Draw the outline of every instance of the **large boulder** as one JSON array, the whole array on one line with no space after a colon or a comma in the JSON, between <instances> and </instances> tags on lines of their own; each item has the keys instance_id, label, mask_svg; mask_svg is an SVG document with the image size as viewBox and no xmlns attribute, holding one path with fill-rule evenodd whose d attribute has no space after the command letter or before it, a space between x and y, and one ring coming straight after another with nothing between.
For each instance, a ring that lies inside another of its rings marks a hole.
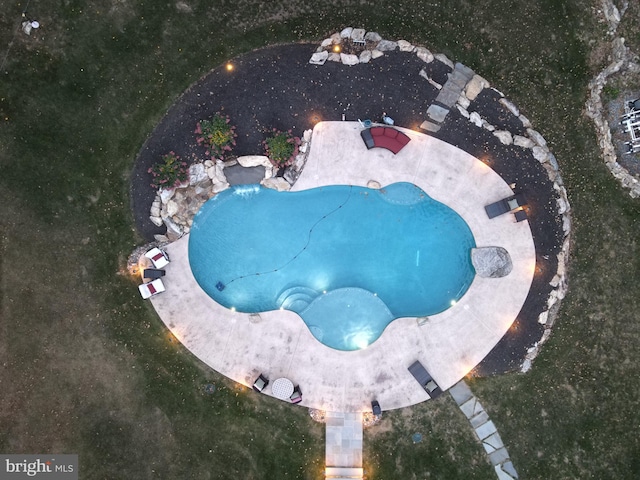
<instances>
[{"instance_id":1,"label":"large boulder","mask_svg":"<svg viewBox=\"0 0 640 480\"><path fill-rule=\"evenodd\" d=\"M507 250L501 247L482 247L472 249L471 254L471 259L477 275L484 278L500 278L506 276L512 271L513 265L509 254Z\"/></svg>"}]
</instances>

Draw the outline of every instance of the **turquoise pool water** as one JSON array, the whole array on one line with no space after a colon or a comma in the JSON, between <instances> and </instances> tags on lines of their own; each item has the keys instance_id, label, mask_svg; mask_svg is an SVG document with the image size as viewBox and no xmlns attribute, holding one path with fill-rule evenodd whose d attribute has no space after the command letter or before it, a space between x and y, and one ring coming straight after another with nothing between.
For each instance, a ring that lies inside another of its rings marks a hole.
<instances>
[{"instance_id":1,"label":"turquoise pool water","mask_svg":"<svg viewBox=\"0 0 640 480\"><path fill-rule=\"evenodd\" d=\"M255 185L231 187L205 203L194 219L189 240L189 262L195 278L208 295L225 307L248 313L287 309L298 313L316 338L327 346L341 350L354 350L366 347L378 338L390 322L397 318L432 315L444 311L465 294L475 275L470 258L470 250L476 246L473 236L465 221L453 210L430 197L418 187L409 183L396 183L379 190L350 186L329 186L298 192L278 192Z\"/></svg>"}]
</instances>

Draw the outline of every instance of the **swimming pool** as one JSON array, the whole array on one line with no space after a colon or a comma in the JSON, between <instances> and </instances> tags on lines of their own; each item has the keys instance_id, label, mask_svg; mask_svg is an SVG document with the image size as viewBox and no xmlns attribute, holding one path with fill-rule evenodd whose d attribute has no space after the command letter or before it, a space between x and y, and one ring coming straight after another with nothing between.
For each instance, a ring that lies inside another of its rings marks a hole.
<instances>
[{"instance_id":1,"label":"swimming pool","mask_svg":"<svg viewBox=\"0 0 640 480\"><path fill-rule=\"evenodd\" d=\"M465 294L475 275L470 258L470 250L476 246L473 235L464 221L455 211L431 198L417 186L409 183L396 183L379 190L353 186L328 186L297 192L278 192L255 185L234 187L224 191L205 203L194 219L189 240L189 262L196 281L210 297L225 307L250 314L284 308L298 313L316 338L329 347L341 350L356 350L372 344L394 318L431 315L444 311Z\"/></svg>"}]
</instances>

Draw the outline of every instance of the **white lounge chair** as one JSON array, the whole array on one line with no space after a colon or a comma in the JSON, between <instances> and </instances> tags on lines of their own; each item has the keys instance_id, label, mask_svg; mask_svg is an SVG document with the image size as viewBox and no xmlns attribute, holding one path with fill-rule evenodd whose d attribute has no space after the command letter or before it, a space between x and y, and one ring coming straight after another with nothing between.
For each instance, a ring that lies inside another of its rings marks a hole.
<instances>
[{"instance_id":1,"label":"white lounge chair","mask_svg":"<svg viewBox=\"0 0 640 480\"><path fill-rule=\"evenodd\" d=\"M139 285L139 290L141 295L143 299L147 299L157 294L165 291L165 287L161 279L159 278L151 282Z\"/></svg>"},{"instance_id":2,"label":"white lounge chair","mask_svg":"<svg viewBox=\"0 0 640 480\"><path fill-rule=\"evenodd\" d=\"M169 259L167 254L163 251L156 247L145 253L145 257L149 258L153 264L155 269L161 269L169 263Z\"/></svg>"}]
</instances>

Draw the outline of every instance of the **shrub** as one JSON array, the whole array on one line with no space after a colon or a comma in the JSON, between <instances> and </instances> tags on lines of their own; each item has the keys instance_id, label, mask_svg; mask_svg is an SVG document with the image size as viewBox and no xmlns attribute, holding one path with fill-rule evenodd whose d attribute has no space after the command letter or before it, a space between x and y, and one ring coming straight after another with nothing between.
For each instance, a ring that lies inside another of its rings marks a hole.
<instances>
[{"instance_id":1,"label":"shrub","mask_svg":"<svg viewBox=\"0 0 640 480\"><path fill-rule=\"evenodd\" d=\"M289 166L293 163L296 157L300 143L300 138L293 136L292 131L283 132L273 129L272 135L263 142L265 153L273 165L279 168Z\"/></svg>"},{"instance_id":2,"label":"shrub","mask_svg":"<svg viewBox=\"0 0 640 480\"><path fill-rule=\"evenodd\" d=\"M213 160L219 159L223 161L224 155L232 150L232 147L236 145L235 139L238 135L234 132L236 127L230 124L230 120L228 116L217 113L209 120L201 120L197 124L195 132L198 136L196 138L199 145L205 145L207 148L206 154L211 156Z\"/></svg>"},{"instance_id":3,"label":"shrub","mask_svg":"<svg viewBox=\"0 0 640 480\"><path fill-rule=\"evenodd\" d=\"M180 160L180 157L172 151L162 157L162 162L155 164L147 170L153 176L151 186L158 189L169 189L177 186L188 179L188 170L187 163Z\"/></svg>"}]
</instances>

